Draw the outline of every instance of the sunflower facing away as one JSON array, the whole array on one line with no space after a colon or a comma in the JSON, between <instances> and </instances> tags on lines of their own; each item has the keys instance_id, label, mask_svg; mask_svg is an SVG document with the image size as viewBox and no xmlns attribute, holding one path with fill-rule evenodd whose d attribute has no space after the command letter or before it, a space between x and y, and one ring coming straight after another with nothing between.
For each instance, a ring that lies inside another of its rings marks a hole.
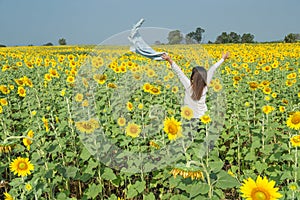
<instances>
[{"instance_id":1,"label":"sunflower facing away","mask_svg":"<svg viewBox=\"0 0 300 200\"><path fill-rule=\"evenodd\" d=\"M175 117L170 117L172 118L166 118L164 122L164 130L168 135L169 140L172 140L177 139L177 138L182 136L182 131L181 122L180 122L173 118Z\"/></svg>"},{"instance_id":2,"label":"sunflower facing away","mask_svg":"<svg viewBox=\"0 0 300 200\"><path fill-rule=\"evenodd\" d=\"M266 177L262 178L261 176L257 176L256 182L251 178L245 179L243 184L240 188L240 190L242 194L241 196L247 200L276 200L282 197L282 195L278 192L278 188L274 188L275 182L276 181L271 180L270 182Z\"/></svg>"},{"instance_id":3,"label":"sunflower facing away","mask_svg":"<svg viewBox=\"0 0 300 200\"><path fill-rule=\"evenodd\" d=\"M31 171L35 169L34 168L33 164L30 163L29 158L23 158L19 157L15 159L10 163L10 169L14 174L18 174L18 176L22 176L23 177L31 174Z\"/></svg>"}]
</instances>

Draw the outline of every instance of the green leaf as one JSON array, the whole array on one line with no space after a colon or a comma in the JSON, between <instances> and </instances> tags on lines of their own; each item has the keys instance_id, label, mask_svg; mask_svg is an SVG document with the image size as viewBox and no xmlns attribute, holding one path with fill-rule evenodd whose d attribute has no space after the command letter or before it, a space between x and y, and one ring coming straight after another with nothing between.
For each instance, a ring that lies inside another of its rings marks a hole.
<instances>
[{"instance_id":1,"label":"green leaf","mask_svg":"<svg viewBox=\"0 0 300 200\"><path fill-rule=\"evenodd\" d=\"M138 192L139 193L143 192L146 187L146 182L145 181L139 182L141 181L136 181L134 185L133 185Z\"/></svg>"},{"instance_id":2,"label":"green leaf","mask_svg":"<svg viewBox=\"0 0 300 200\"><path fill-rule=\"evenodd\" d=\"M177 187L180 182L180 178L174 178L173 176L169 178L169 182L170 188L172 188Z\"/></svg>"},{"instance_id":3,"label":"green leaf","mask_svg":"<svg viewBox=\"0 0 300 200\"><path fill-rule=\"evenodd\" d=\"M174 195L169 199L172 200L188 200L190 199L186 197L186 196L178 194L179 195Z\"/></svg>"},{"instance_id":4,"label":"green leaf","mask_svg":"<svg viewBox=\"0 0 300 200\"><path fill-rule=\"evenodd\" d=\"M105 167L104 172L101 176L103 179L108 180L113 180L117 178L112 169L110 168L106 168Z\"/></svg>"},{"instance_id":5,"label":"green leaf","mask_svg":"<svg viewBox=\"0 0 300 200\"><path fill-rule=\"evenodd\" d=\"M148 193L150 194L144 195L144 198L142 199L147 200L155 200L156 199L154 194L152 193Z\"/></svg>"},{"instance_id":6,"label":"green leaf","mask_svg":"<svg viewBox=\"0 0 300 200\"><path fill-rule=\"evenodd\" d=\"M80 153L80 158L84 161L85 161L89 159L91 155L87 149L85 148L83 148L81 154Z\"/></svg>"},{"instance_id":7,"label":"green leaf","mask_svg":"<svg viewBox=\"0 0 300 200\"><path fill-rule=\"evenodd\" d=\"M127 198L131 198L135 197L138 193L136 189L135 189L133 185L130 184L129 186L128 184L127 195L126 194Z\"/></svg>"},{"instance_id":8,"label":"green leaf","mask_svg":"<svg viewBox=\"0 0 300 200\"><path fill-rule=\"evenodd\" d=\"M212 161L214 162L209 162L209 166L211 169L211 171L216 173L220 171L224 165L225 164L221 161Z\"/></svg>"},{"instance_id":9,"label":"green leaf","mask_svg":"<svg viewBox=\"0 0 300 200\"><path fill-rule=\"evenodd\" d=\"M69 178L74 178L75 177L78 170L79 169L73 166L68 166L70 167L66 167L66 177Z\"/></svg>"},{"instance_id":10,"label":"green leaf","mask_svg":"<svg viewBox=\"0 0 300 200\"><path fill-rule=\"evenodd\" d=\"M94 184L96 183L92 183L91 185L90 183L88 190L86 194L89 195L87 196L93 199L95 199L96 196L101 192L102 192L102 187L99 185Z\"/></svg>"},{"instance_id":11,"label":"green leaf","mask_svg":"<svg viewBox=\"0 0 300 200\"><path fill-rule=\"evenodd\" d=\"M189 187L188 191L190 194L190 198L192 198L200 194L207 194L210 188L208 184L199 182Z\"/></svg>"},{"instance_id":12,"label":"green leaf","mask_svg":"<svg viewBox=\"0 0 300 200\"><path fill-rule=\"evenodd\" d=\"M216 187L218 187L222 189L227 189L235 187L240 185L238 181L233 177L229 175L226 171L222 170L223 171L219 171L221 172L217 174L217 178L218 178L217 180Z\"/></svg>"},{"instance_id":13,"label":"green leaf","mask_svg":"<svg viewBox=\"0 0 300 200\"><path fill-rule=\"evenodd\" d=\"M257 161L254 166L255 168L258 172L260 175L266 168L267 170L268 165L266 163L262 163L258 161Z\"/></svg>"}]
</instances>

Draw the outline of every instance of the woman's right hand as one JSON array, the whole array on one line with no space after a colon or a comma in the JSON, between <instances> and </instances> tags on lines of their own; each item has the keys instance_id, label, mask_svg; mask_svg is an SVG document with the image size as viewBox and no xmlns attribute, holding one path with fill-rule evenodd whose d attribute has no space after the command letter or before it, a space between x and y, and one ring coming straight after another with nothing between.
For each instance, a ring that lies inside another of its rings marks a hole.
<instances>
[{"instance_id":1,"label":"woman's right hand","mask_svg":"<svg viewBox=\"0 0 300 200\"><path fill-rule=\"evenodd\" d=\"M169 62L171 64L172 64L172 60L171 60L170 56L165 53L163 53L161 57L165 60Z\"/></svg>"}]
</instances>

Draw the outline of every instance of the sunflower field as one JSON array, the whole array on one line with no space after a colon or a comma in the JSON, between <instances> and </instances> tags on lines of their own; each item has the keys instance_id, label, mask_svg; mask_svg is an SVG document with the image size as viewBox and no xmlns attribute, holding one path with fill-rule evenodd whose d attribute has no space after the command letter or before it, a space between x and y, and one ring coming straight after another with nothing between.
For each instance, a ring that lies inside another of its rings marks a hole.
<instances>
[{"instance_id":1,"label":"sunflower field","mask_svg":"<svg viewBox=\"0 0 300 200\"><path fill-rule=\"evenodd\" d=\"M112 200L139 199L153 200L158 199L182 200L187 199L242 199L253 200L300 199L300 175L298 146L300 148L300 44L272 43L268 44L242 44L168 45L154 46L157 50L167 52L189 78L194 64L202 65L207 68L220 59L223 52L230 51L230 57L218 68L207 94L208 112L197 121L192 120L193 110L183 105L184 89L168 62L151 60L130 52L127 47L66 46L40 47L10 47L0 48L0 173L0 199L59 199L108 199Z\"/></svg>"}]
</instances>

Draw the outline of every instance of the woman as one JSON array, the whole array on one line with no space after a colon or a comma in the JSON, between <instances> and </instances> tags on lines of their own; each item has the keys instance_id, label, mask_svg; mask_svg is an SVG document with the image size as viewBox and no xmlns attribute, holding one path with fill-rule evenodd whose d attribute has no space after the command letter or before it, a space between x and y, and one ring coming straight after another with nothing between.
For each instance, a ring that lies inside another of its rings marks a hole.
<instances>
[{"instance_id":1,"label":"woman","mask_svg":"<svg viewBox=\"0 0 300 200\"><path fill-rule=\"evenodd\" d=\"M193 110L193 114L194 114L193 118L198 119L205 114L207 110L206 99L206 94L208 90L208 85L209 85L216 70L229 56L229 52L226 52L219 61L210 67L208 71L203 67L197 66L192 69L192 73L190 79L186 76L180 68L167 54L163 54L162 57L165 60L169 62L172 68L179 78L185 89L184 104Z\"/></svg>"}]
</instances>

